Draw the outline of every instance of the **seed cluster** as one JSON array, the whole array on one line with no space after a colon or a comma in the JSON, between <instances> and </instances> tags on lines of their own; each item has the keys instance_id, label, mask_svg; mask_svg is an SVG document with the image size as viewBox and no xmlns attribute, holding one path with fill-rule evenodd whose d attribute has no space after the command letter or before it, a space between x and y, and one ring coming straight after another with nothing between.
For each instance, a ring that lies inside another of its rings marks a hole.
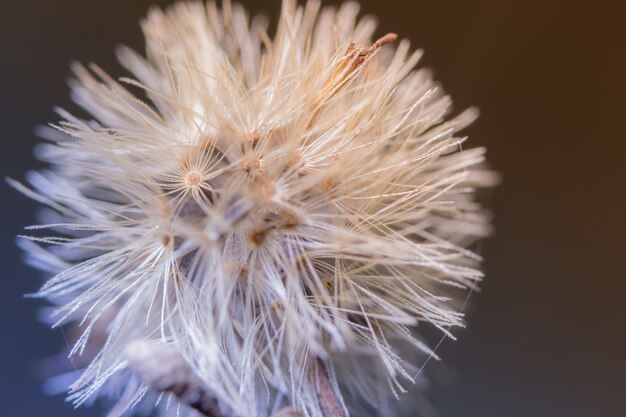
<instances>
[{"instance_id":1,"label":"seed cluster","mask_svg":"<svg viewBox=\"0 0 626 417\"><path fill-rule=\"evenodd\" d=\"M419 356L434 355L414 327L424 321L450 335L451 329L464 323L458 300L481 279L480 257L467 248L490 232L489 217L475 200L476 189L493 184L494 175L484 167L484 149L460 149L466 138L457 134L478 115L471 109L449 118L451 102L427 71L414 69L421 55L391 33L375 40L375 19L359 16L357 3L323 9L317 0L298 7L293 0L285 0L276 34L270 37L264 17L250 18L241 6L225 1L221 9L213 3L181 2L163 11L153 8L141 25L146 38L146 56L121 47L117 56L133 78L113 79L97 66L74 65L73 99L92 116L85 121L59 109L62 121L50 128L38 154L51 168L28 176L29 188L15 183L16 188L51 208L45 224L34 228L58 231L61 236L31 237L26 246L32 264L54 274L38 294L55 303L57 324L73 323L82 330L71 354L83 352L96 328L103 332L101 345L70 390L70 398L79 405L108 388L123 388L118 410L144 401L172 414L174 410L129 374L126 346L148 346L187 363L195 386L207 386L230 411L242 417L265 417L285 404L308 416L381 408L380 397L403 391L402 381L413 381ZM140 356L134 359L138 367L156 362ZM145 375L162 375L148 368ZM132 345L139 338L147 344Z\"/></svg>"}]
</instances>

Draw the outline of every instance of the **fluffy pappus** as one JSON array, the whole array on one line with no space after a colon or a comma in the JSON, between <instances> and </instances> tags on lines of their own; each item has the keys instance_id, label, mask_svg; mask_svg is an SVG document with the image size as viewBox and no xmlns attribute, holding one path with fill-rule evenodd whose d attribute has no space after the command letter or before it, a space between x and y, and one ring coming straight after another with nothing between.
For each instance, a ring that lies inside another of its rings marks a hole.
<instances>
[{"instance_id":1,"label":"fluffy pappus","mask_svg":"<svg viewBox=\"0 0 626 417\"><path fill-rule=\"evenodd\" d=\"M63 120L42 132L49 142L38 147L38 157L50 164L49 170L29 173L26 186L11 182L21 191L49 207L44 224L31 229L51 230L50 237L30 236L25 244L31 263L54 274L37 294L55 303L55 324L75 323L82 331L71 354L82 354L94 327L105 328L104 342L69 390L71 399L79 405L109 388L122 392L116 410L125 410L150 397L149 387L131 376L126 348L136 340L167 346L167 350L146 345L145 352L173 352L188 364L195 386L207 386L224 408L241 417L265 417L286 406L310 417L333 417L353 411L350 398L368 402L371 409L381 408L374 387L398 393L416 376L411 351L433 355L414 327L424 321L449 335L451 327L463 325L459 289L474 288L481 278L480 257L467 248L490 231L489 218L475 199L476 188L493 185L494 175L484 167L484 148L461 150L465 138L456 135L478 115L473 108L449 119L451 102L426 71L414 69L422 52L410 52L409 43L390 33L375 40L373 17L358 18L358 4L350 2L335 10L309 0L304 6L285 0L275 35L270 37L265 17L250 18L239 4L180 2L164 10L153 8L141 25L146 39L146 57L123 47L116 50L120 63L133 75L115 80L95 65L73 67L72 98L91 116L87 121L58 109ZM133 359L145 375L162 375L145 369L159 362L141 357ZM190 391L179 379L172 379L170 391Z\"/></svg>"}]
</instances>

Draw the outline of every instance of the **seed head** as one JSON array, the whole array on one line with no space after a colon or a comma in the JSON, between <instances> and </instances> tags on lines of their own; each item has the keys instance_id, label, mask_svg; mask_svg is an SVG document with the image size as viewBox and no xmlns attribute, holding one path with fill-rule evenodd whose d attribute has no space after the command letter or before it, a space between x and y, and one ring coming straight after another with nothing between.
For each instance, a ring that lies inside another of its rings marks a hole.
<instances>
[{"instance_id":1,"label":"seed head","mask_svg":"<svg viewBox=\"0 0 626 417\"><path fill-rule=\"evenodd\" d=\"M96 323L105 330L104 344L70 389L71 399L79 405L107 388L126 387L115 410L124 410L146 399L165 371L150 369L160 362L140 353L153 351L177 358L177 378L167 379L169 391L187 392L190 387L206 386L223 407L242 417L264 417L281 408L313 417L354 410L353 405L368 401L374 410L381 407L374 389L385 386L396 392L415 377L415 352L433 355L414 328L423 321L449 334L451 328L462 324L457 288L473 288L482 275L477 266L480 258L466 248L489 231L487 218L474 198L476 188L492 184L492 175L482 167L484 149L460 150L465 139L456 135L477 116L473 109L448 119L451 103L426 71L414 69L422 52L409 53L409 43L390 33L374 41L375 19L358 17L357 3L321 9L318 0L299 7L292 0L285 0L276 34L270 38L264 17L250 19L241 6L225 1L221 9L213 3L181 2L163 11L153 8L141 25L147 41L145 57L124 47L117 50L120 62L134 77L115 80L95 65L73 67L72 98L92 116L87 121L58 109L63 120L44 132L49 142L39 148L38 155L51 169L28 174L30 188L14 183L17 188L50 208L43 226L57 232L57 237L30 237L26 244L32 264L55 274L37 294L55 303L57 324L73 322L83 330L71 353L81 354ZM131 349L131 362L150 382L132 380L126 354L128 346L152 346L160 348ZM193 386L182 380L193 374ZM98 321L107 314L108 327Z\"/></svg>"}]
</instances>

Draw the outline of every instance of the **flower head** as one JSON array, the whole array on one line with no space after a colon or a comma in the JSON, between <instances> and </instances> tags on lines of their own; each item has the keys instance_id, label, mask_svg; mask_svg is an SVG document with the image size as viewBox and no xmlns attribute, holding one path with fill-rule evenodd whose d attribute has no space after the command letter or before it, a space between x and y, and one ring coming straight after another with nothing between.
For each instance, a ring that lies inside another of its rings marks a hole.
<instances>
[{"instance_id":1,"label":"flower head","mask_svg":"<svg viewBox=\"0 0 626 417\"><path fill-rule=\"evenodd\" d=\"M57 304L57 323L75 322L84 329L72 352L79 355L104 316L108 317L105 341L71 389L71 396L79 405L108 385L114 388L130 377L125 349L136 339L156 341L178 352L200 380L232 411L241 416L265 416L284 402L311 416L325 415L324 388L335 393L343 409L345 394L359 393L375 402L370 385L388 385L393 391L415 375L402 354L406 347L432 354L413 329L421 321L447 332L463 322L451 289L474 287L482 274L476 267L479 257L465 248L489 231L486 217L474 199L475 187L489 185L492 176L482 168L484 149L460 150L465 139L455 135L477 116L473 109L447 120L451 103L426 71L413 69L421 55L391 33L373 41L375 25L371 17L358 18L357 3L322 10L317 0L300 7L286 0L274 38L269 37L264 17L249 19L242 7L226 1L220 10L214 3L184 2L164 10L152 9L142 24L146 40L146 57L125 48L117 50L120 62L134 77L115 80L97 67L74 65L73 99L92 116L86 121L59 109L63 120L46 133L51 142L39 148L39 157L51 165L50 170L29 174L30 189L17 185L21 190L51 208L45 227L60 233L53 237L32 237L28 247L32 263L55 274L38 293ZM130 383L122 396L124 406L138 402L147 393L146 385Z\"/></svg>"}]
</instances>

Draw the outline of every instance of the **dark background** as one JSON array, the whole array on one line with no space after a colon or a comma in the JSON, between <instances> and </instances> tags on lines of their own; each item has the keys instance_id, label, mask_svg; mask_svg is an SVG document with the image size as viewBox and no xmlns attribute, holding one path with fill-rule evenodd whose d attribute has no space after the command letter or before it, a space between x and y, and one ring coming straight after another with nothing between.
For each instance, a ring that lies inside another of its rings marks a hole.
<instances>
[{"instance_id":1,"label":"dark background","mask_svg":"<svg viewBox=\"0 0 626 417\"><path fill-rule=\"evenodd\" d=\"M539 417L626 416L626 186L626 139L623 134L626 65L624 12L617 1L425 1L363 1L363 11L380 16L380 35L393 31L427 52L421 64L430 67L454 99L457 110L476 104L482 111L480 120L468 130L471 145L488 146L491 165L503 174L504 182L493 194L490 205L494 212L497 235L484 244L487 275L482 292L472 297L468 329L460 333L459 343L445 342L439 352L456 375L451 384L436 386L431 395L443 417ZM86 1L82 0L30 1L0 0L0 113L1 173L21 180L26 169L39 166L32 155L35 125L58 120L51 110L54 105L71 106L65 81L70 60L94 61L116 76L125 75L114 61L113 46L123 42L141 50L142 42L137 21L145 12L151 0ZM74 413L61 397L45 397L31 369L34 360L54 353L64 341L59 331L52 332L34 318L39 304L20 296L39 287L38 273L22 265L13 237L34 220L35 205L2 183L1 191L0 407L0 417L53 417L103 415L87 408ZM247 1L248 7L277 16L279 0L264 3Z\"/></svg>"}]
</instances>

